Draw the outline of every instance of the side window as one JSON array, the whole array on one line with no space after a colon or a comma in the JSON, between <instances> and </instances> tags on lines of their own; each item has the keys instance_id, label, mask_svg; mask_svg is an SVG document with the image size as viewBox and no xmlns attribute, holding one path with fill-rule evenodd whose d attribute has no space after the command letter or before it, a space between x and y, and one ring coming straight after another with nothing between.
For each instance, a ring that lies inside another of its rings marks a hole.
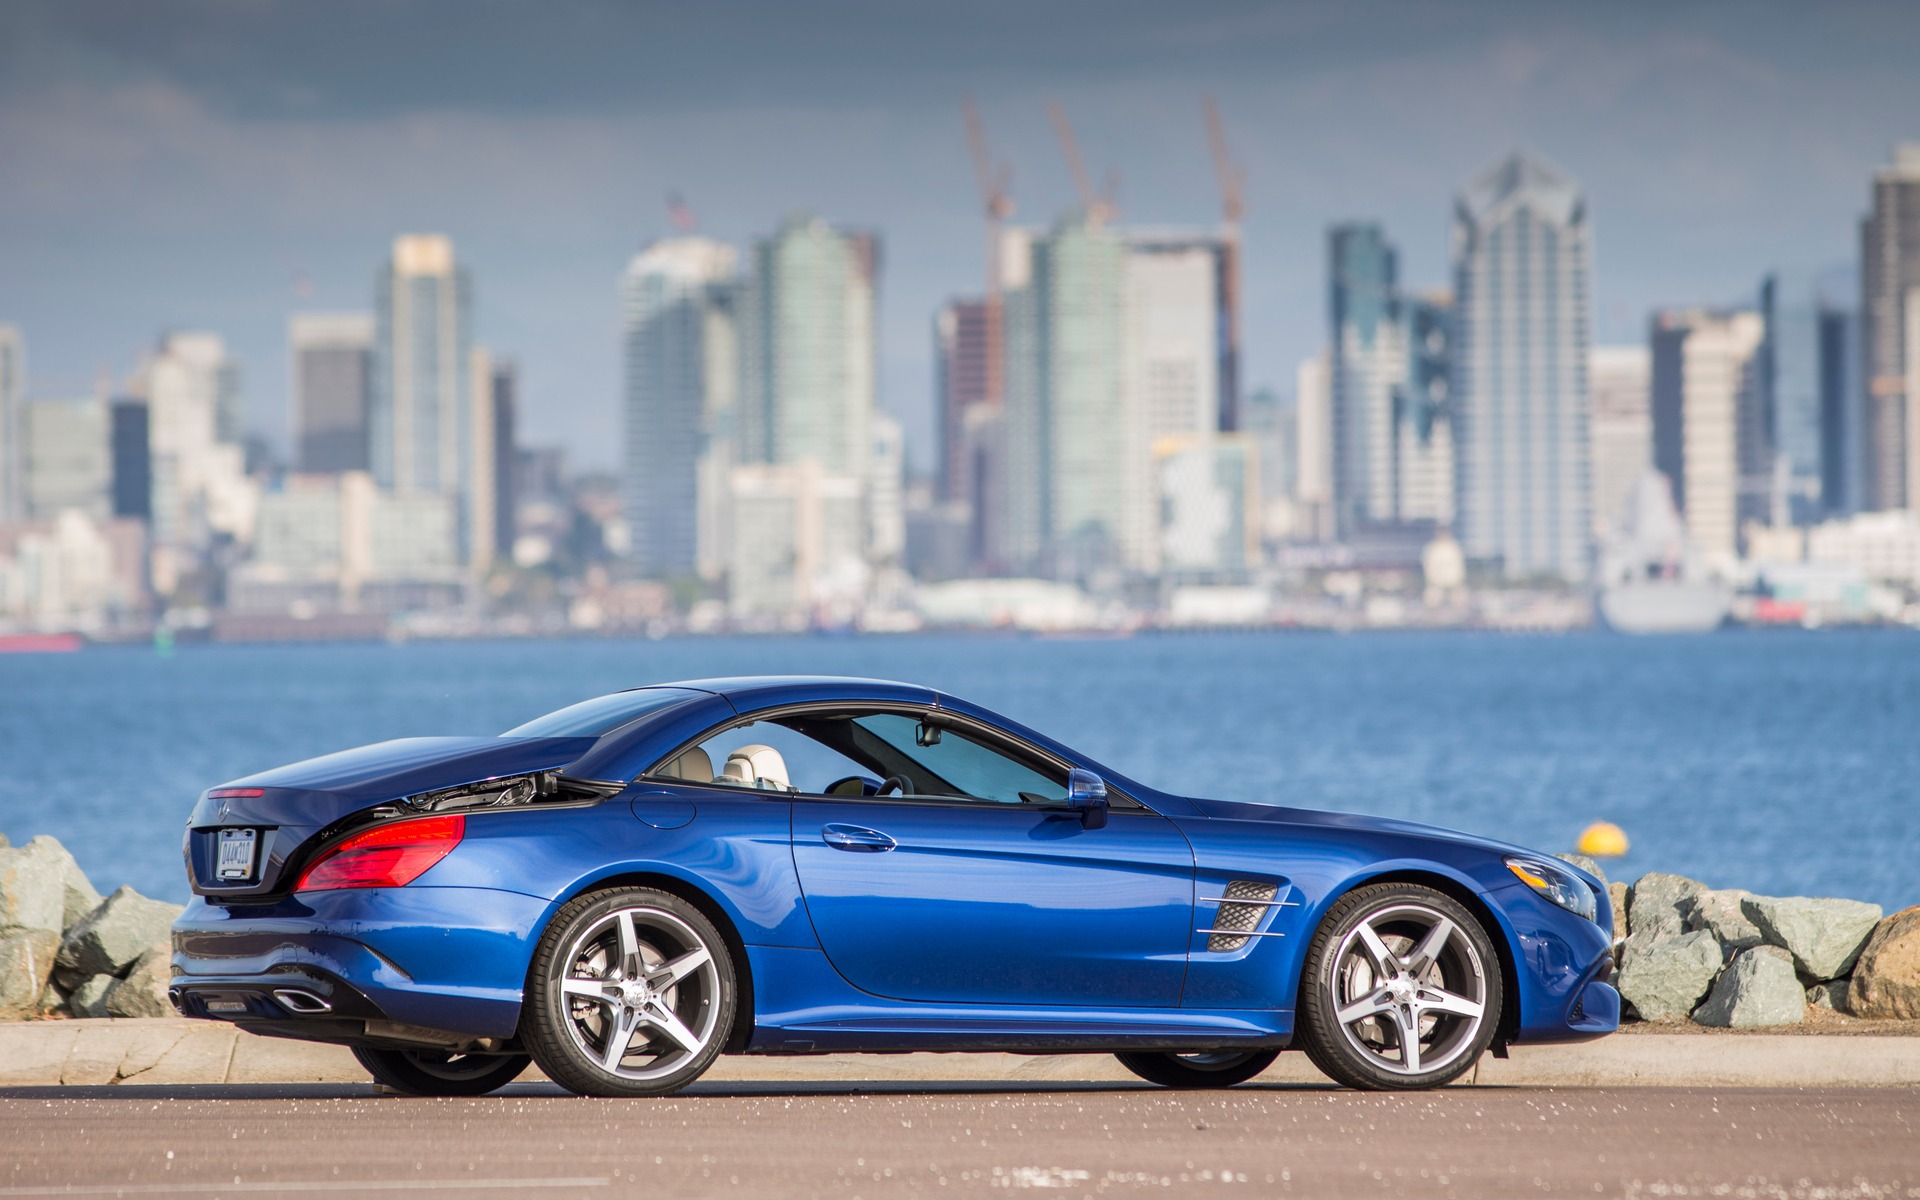
<instances>
[{"instance_id":1,"label":"side window","mask_svg":"<svg viewBox=\"0 0 1920 1200\"><path fill-rule=\"evenodd\" d=\"M903 773L915 782L916 793L985 800L1005 804L1054 804L1065 798L1065 777L1039 768L952 728L929 730L915 717L896 713L878 713L856 718L853 723L862 732L912 764Z\"/></svg>"},{"instance_id":2,"label":"side window","mask_svg":"<svg viewBox=\"0 0 1920 1200\"><path fill-rule=\"evenodd\" d=\"M776 722L757 721L724 729L652 772L655 776L692 782L782 792L824 792L833 783L851 776L868 774L867 770L821 742Z\"/></svg>"}]
</instances>

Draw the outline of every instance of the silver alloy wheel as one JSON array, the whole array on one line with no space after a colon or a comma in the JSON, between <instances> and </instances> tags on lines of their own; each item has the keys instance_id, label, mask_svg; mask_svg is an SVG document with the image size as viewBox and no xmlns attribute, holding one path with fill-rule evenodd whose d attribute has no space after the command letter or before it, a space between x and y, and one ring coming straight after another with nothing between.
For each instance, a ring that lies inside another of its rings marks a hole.
<instances>
[{"instance_id":1,"label":"silver alloy wheel","mask_svg":"<svg viewBox=\"0 0 1920 1200\"><path fill-rule=\"evenodd\" d=\"M688 924L670 912L643 905L617 909L600 918L574 939L563 959L565 975L559 983L567 1005L567 1028L576 1045L604 1071L628 1080L647 1081L673 1074L704 1052L715 1035L719 1014L719 974L712 950Z\"/></svg>"},{"instance_id":2,"label":"silver alloy wheel","mask_svg":"<svg viewBox=\"0 0 1920 1200\"><path fill-rule=\"evenodd\" d=\"M1487 978L1478 950L1450 917L1425 904L1406 901L1370 914L1342 939L1334 960L1332 1008L1336 1022L1349 1043L1382 1070L1402 1076L1426 1075L1446 1068L1472 1049L1486 1014Z\"/></svg>"}]
</instances>

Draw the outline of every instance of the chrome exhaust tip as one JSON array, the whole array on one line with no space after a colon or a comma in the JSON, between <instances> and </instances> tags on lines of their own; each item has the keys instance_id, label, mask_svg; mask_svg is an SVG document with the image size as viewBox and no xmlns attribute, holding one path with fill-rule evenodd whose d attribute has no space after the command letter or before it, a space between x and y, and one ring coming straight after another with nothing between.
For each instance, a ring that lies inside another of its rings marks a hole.
<instances>
[{"instance_id":1,"label":"chrome exhaust tip","mask_svg":"<svg viewBox=\"0 0 1920 1200\"><path fill-rule=\"evenodd\" d=\"M315 1015L331 1011L331 1002L308 991L297 989L278 989L271 994L281 1006L298 1015Z\"/></svg>"}]
</instances>

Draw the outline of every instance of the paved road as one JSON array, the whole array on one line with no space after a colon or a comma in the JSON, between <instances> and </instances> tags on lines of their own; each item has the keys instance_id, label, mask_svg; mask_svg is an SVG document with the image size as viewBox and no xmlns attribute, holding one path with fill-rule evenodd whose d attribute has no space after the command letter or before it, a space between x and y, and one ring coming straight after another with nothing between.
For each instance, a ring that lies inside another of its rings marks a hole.
<instances>
[{"instance_id":1,"label":"paved road","mask_svg":"<svg viewBox=\"0 0 1920 1200\"><path fill-rule=\"evenodd\" d=\"M1920 1197L1920 1089L1457 1089L1417 1096L1368 1095L1304 1086L1248 1086L1225 1093L1178 1093L1129 1085L961 1083L706 1083L670 1100L614 1102L571 1099L542 1084L516 1085L502 1096L459 1101L370 1096L362 1085L51 1088L0 1091L0 1196L244 1196L509 1194L598 1198L720 1195L882 1197L1036 1188L1060 1195L1185 1194L1326 1197L1694 1196L1871 1200Z\"/></svg>"}]
</instances>

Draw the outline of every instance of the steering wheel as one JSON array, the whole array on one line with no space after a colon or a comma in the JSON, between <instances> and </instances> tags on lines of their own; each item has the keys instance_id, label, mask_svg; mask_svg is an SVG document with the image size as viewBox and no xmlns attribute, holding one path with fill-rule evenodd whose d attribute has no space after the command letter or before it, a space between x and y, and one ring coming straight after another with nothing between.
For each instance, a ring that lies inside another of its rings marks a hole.
<instances>
[{"instance_id":1,"label":"steering wheel","mask_svg":"<svg viewBox=\"0 0 1920 1200\"><path fill-rule=\"evenodd\" d=\"M891 793L897 793L903 795L910 794L913 787L912 781L903 774L894 774L884 780L875 795L880 796L885 796Z\"/></svg>"}]
</instances>

